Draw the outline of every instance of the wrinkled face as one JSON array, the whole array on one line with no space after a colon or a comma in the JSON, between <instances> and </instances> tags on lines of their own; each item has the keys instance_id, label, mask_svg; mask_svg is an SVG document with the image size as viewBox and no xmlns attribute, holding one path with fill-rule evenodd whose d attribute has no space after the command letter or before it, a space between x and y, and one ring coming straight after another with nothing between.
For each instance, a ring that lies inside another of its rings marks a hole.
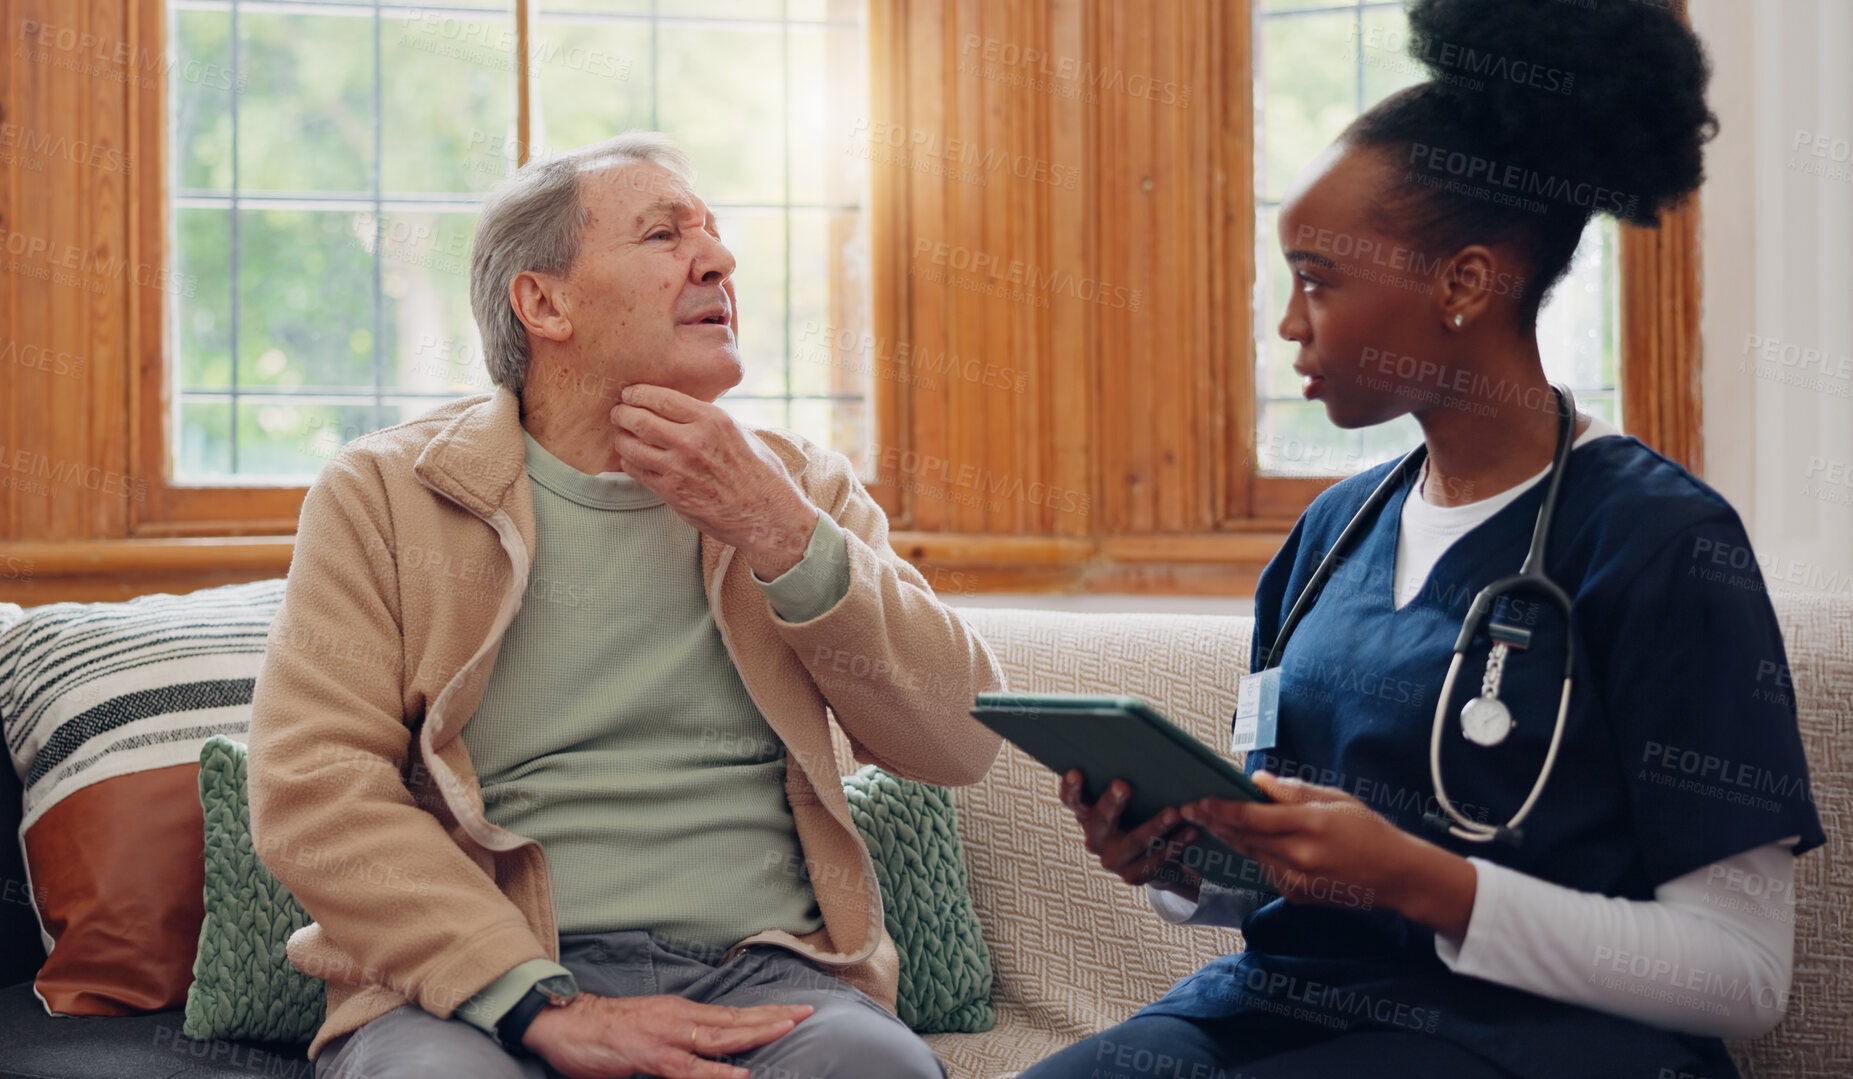
<instances>
[{"instance_id":1,"label":"wrinkled face","mask_svg":"<svg viewBox=\"0 0 1853 1079\"><path fill-rule=\"evenodd\" d=\"M1293 286L1278 332L1300 346L1292 369L1303 377L1303 395L1323 402L1330 421L1342 429L1378 424L1417 409L1432 393L1423 384L1454 361L1452 344L1442 335L1434 288L1446 255L1415 250L1413 244L1380 231L1367 212L1374 196L1391 178L1382 157L1336 143L1310 165L1281 206L1278 222L1280 247L1293 273Z\"/></svg>"},{"instance_id":2,"label":"wrinkled face","mask_svg":"<svg viewBox=\"0 0 1853 1079\"><path fill-rule=\"evenodd\" d=\"M554 296L572 324L571 348L580 372L599 374L613 393L636 381L667 386L710 402L739 383L743 373L736 337L736 308L731 278L735 259L721 241L711 211L686 183L656 165L636 164L585 174L581 198L589 216L575 262L559 280Z\"/></svg>"}]
</instances>

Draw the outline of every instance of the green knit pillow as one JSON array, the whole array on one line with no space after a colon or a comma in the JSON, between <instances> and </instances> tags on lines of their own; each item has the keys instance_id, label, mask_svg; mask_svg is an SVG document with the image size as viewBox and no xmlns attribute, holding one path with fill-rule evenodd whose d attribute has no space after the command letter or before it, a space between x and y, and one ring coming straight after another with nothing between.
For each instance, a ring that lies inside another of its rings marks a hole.
<instances>
[{"instance_id":1,"label":"green knit pillow","mask_svg":"<svg viewBox=\"0 0 1853 1079\"><path fill-rule=\"evenodd\" d=\"M219 735L206 742L201 755L200 791L205 820L205 916L182 1028L187 1037L308 1042L319 1027L324 1011L324 984L293 969L284 950L289 935L312 920L255 856L250 832L246 782L246 746ZM898 1015L920 1033L988 1031L995 1022L989 998L993 978L989 955L971 901L952 801L947 790L894 777L871 766L842 779L854 822L869 847L884 901L887 929L896 942L900 960Z\"/></svg>"},{"instance_id":2,"label":"green knit pillow","mask_svg":"<svg viewBox=\"0 0 1853 1079\"><path fill-rule=\"evenodd\" d=\"M208 739L202 748L199 787L204 818L205 916L186 1003L183 1032L193 1039L245 1039L282 1042L310 1042L324 1015L324 983L295 971L284 951L290 934L312 921L297 901L261 864L253 849L246 792L246 746L221 735Z\"/></svg>"},{"instance_id":3,"label":"green knit pillow","mask_svg":"<svg viewBox=\"0 0 1853 1079\"><path fill-rule=\"evenodd\" d=\"M995 1019L990 1000L993 977L990 957L970 895L952 799L947 789L902 779L869 765L842 780L854 822L868 845L883 897L886 927L899 952L898 1016L919 1033L975 1033L991 1030Z\"/></svg>"}]
</instances>

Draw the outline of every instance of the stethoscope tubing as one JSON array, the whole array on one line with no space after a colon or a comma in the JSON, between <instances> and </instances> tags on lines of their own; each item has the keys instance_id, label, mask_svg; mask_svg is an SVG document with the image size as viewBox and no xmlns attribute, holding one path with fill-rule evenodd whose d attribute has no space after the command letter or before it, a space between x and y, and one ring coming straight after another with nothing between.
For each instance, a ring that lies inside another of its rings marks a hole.
<instances>
[{"instance_id":1,"label":"stethoscope tubing","mask_svg":"<svg viewBox=\"0 0 1853 1079\"><path fill-rule=\"evenodd\" d=\"M1573 685L1575 646L1573 603L1568 594L1546 575L1544 568L1549 532L1574 441L1576 405L1569 388L1554 383L1560 419L1557 443L1542 502L1521 571L1492 582L1475 595L1457 637L1432 724L1429 757L1437 801L1446 817L1430 815L1428 820L1459 839L1482 843L1500 839L1516 844L1522 840L1521 826L1535 807L1552 773L1566 727ZM1552 735L1539 774L1517 812L1502 827L1469 820L1447 794L1441 763L1441 745L1449 704L1468 650L1500 597L1522 589L1542 593L1564 616L1565 655L1560 700ZM1426 457L1426 444L1418 445L1397 464L1359 508L1315 569L1269 648L1261 669L1274 668L1293 630L1309 611L1347 551L1374 516Z\"/></svg>"}]
</instances>

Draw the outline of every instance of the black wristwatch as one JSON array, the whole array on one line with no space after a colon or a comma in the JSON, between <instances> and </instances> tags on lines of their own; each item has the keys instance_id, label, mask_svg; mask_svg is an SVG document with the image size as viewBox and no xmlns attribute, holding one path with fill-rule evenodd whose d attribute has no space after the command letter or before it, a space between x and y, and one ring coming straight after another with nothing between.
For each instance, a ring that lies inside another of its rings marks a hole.
<instances>
[{"instance_id":1,"label":"black wristwatch","mask_svg":"<svg viewBox=\"0 0 1853 1079\"><path fill-rule=\"evenodd\" d=\"M547 1007L564 1006L579 993L576 981L570 973L547 976L537 981L496 1024L497 1036L503 1047L512 1053L526 1051L522 1038L535 1017Z\"/></svg>"}]
</instances>

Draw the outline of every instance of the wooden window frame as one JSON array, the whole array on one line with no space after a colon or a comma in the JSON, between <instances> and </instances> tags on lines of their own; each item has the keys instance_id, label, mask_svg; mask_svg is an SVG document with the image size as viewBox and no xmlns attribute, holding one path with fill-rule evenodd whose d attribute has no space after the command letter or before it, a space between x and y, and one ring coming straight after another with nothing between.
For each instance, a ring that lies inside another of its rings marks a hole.
<instances>
[{"instance_id":1,"label":"wooden window frame","mask_svg":"<svg viewBox=\"0 0 1853 1079\"><path fill-rule=\"evenodd\" d=\"M1048 0L873 0L870 21L871 114L1080 170L1081 182L1070 191L1027 183L964 191L905 169L874 169L871 195L876 337L907 343L971 333L1021 366L1032 389L1013 398L954 384L927 393L878 356L872 410L878 441L893 454L937 454L973 471L1085 497L1094 512L1081 518L1029 500L961 517L929 482L879 474L870 486L894 520L896 550L975 589L1245 594L1302 506L1329 481L1255 474L1251 314L1253 201L1250 11L1244 0L1156 0L1134 20L1119 5ZM20 274L7 275L0 303L15 342L64 349L89 361L75 380L16 364L0 365L0 446L135 479L134 499L74 486L42 501L11 487L0 492L0 600L97 599L283 573L305 486L195 486L170 481L164 292L119 274L82 297ZM166 264L166 79L101 80L9 53L0 57L0 114L17 127L123 149L135 159L134 175L118 178L76 161L48 158L39 172L15 169L0 196L0 218L11 231L36 220L61 244L160 271ZM1696 473L1702 465L1697 200L1650 230L1622 228L1620 286L1624 427ZM961 239L950 205L997 230L1004 254L1140 289L1188 285L1151 298L1174 331L1177 354L1154 357L1181 386L1141 386L1101 359L1149 344L1152 316L1085 302L1027 310L980 306L916 280L915 242ZM1026 46L1107 72L1174 81L1192 87L1190 106L1160 114L1136 93L1111 92L1090 104L957 72L970 38ZM0 0L5 26L49 23L163 55L165 0L91 0L68 11L49 0Z\"/></svg>"}]
</instances>

